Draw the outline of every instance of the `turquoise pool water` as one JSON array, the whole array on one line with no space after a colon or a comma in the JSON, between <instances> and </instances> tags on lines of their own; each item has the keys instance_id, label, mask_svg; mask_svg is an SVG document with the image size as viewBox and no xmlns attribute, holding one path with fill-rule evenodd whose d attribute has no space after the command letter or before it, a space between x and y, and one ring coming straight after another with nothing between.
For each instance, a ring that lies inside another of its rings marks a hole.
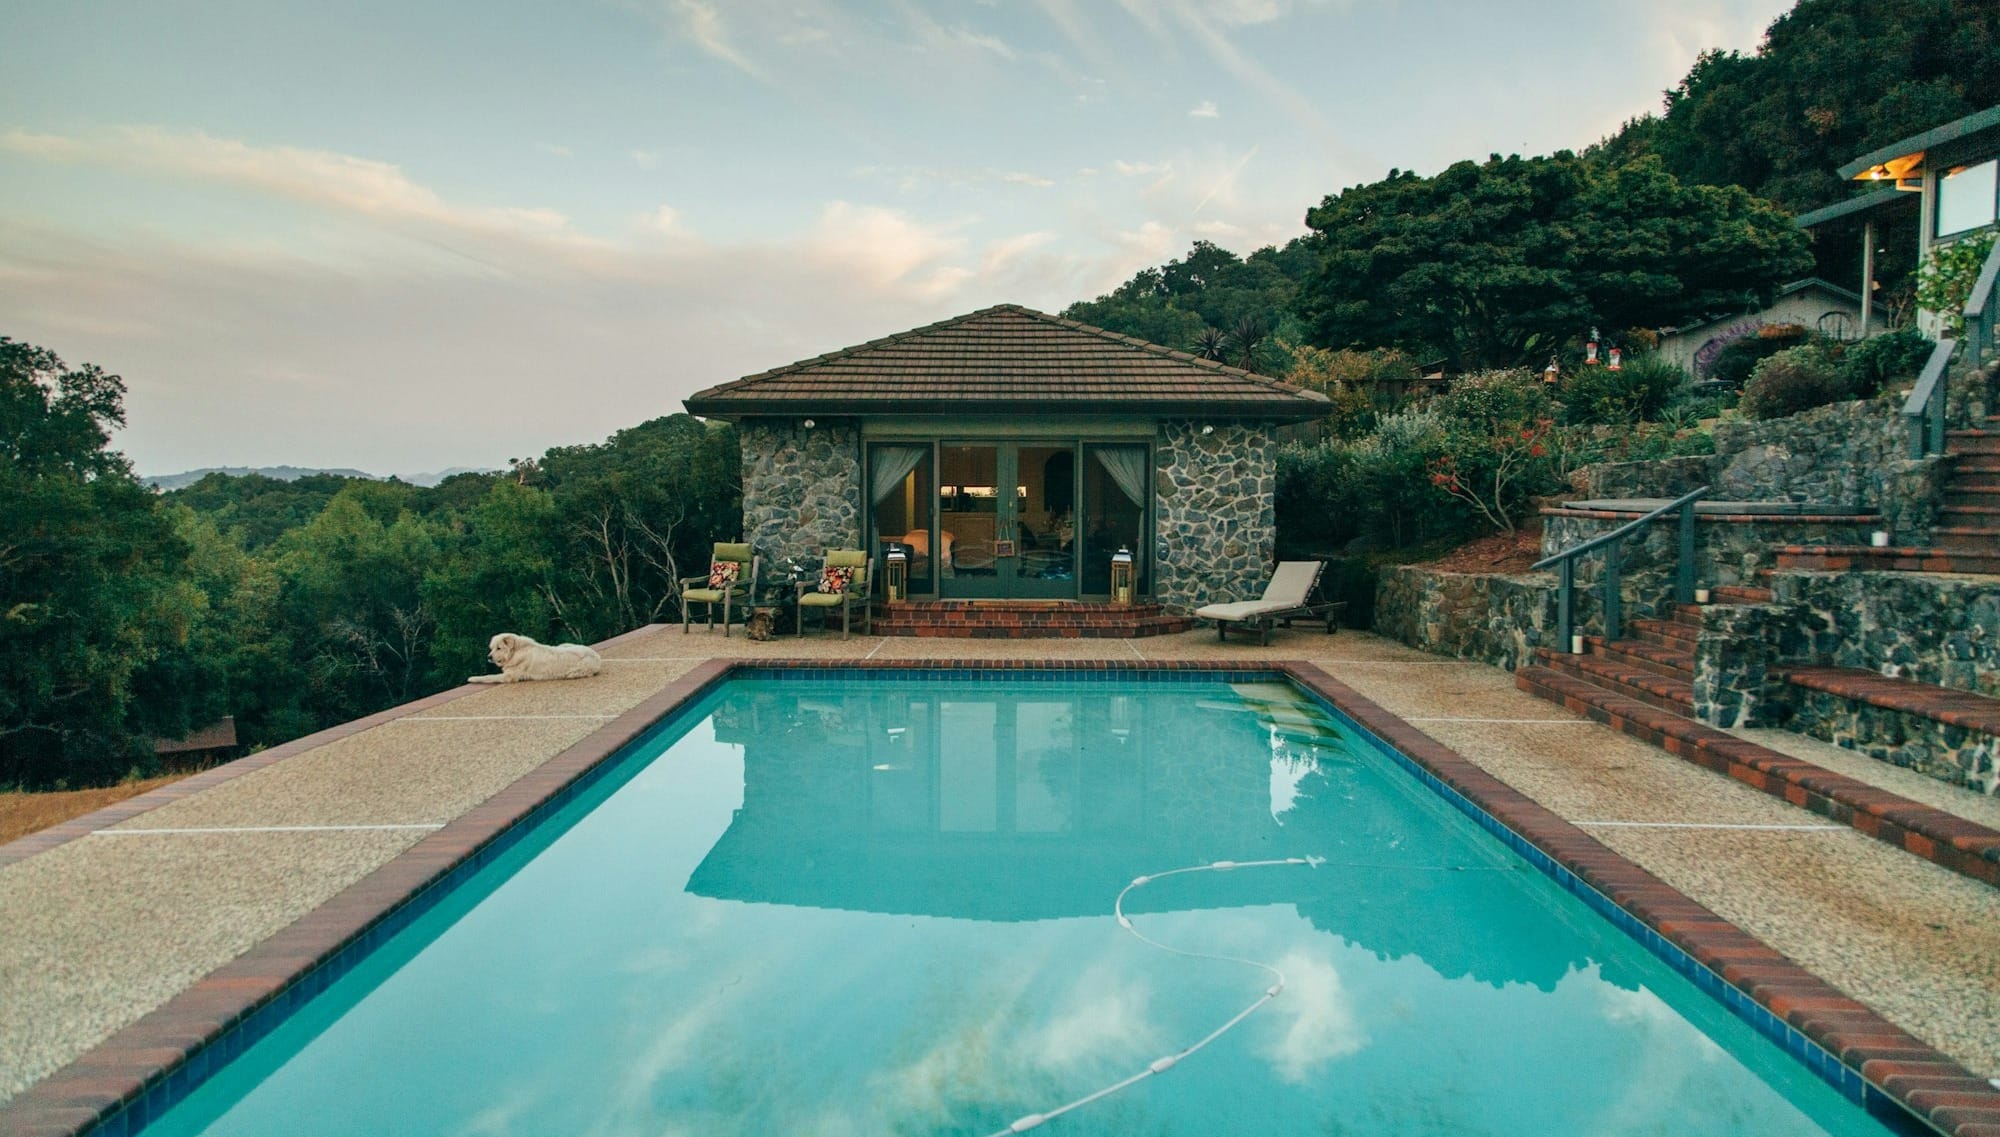
<instances>
[{"instance_id":1,"label":"turquoise pool water","mask_svg":"<svg viewBox=\"0 0 2000 1137\"><path fill-rule=\"evenodd\" d=\"M150 1134L738 1135L990 1134L1108 1086L1199 1040L1259 1001L1277 968L1285 989L1176 1067L1050 1121L1036 1133L1087 1135L1348 1134L1885 1134L1885 1128L1440 799L1347 723L1286 683L1198 681L731 680L488 864L146 1128ZM1311 860L1162 877L1128 893L1121 928L1112 906L1133 879L1214 861ZM1250 962L1189 958L1147 942Z\"/></svg>"}]
</instances>

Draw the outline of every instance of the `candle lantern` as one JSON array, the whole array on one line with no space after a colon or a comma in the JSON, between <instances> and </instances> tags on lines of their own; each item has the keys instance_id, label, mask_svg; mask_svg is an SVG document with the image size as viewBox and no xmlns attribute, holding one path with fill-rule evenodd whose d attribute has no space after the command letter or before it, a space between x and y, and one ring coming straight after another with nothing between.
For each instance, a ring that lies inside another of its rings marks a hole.
<instances>
[{"instance_id":1,"label":"candle lantern","mask_svg":"<svg viewBox=\"0 0 2000 1137\"><path fill-rule=\"evenodd\" d=\"M1113 603L1122 606L1130 605L1133 601L1135 566L1135 557L1128 547L1121 546L1111 559L1110 579Z\"/></svg>"},{"instance_id":2,"label":"candle lantern","mask_svg":"<svg viewBox=\"0 0 2000 1137\"><path fill-rule=\"evenodd\" d=\"M885 559L885 602L892 604L904 602L907 598L908 554L906 547L900 544L890 544Z\"/></svg>"}]
</instances>

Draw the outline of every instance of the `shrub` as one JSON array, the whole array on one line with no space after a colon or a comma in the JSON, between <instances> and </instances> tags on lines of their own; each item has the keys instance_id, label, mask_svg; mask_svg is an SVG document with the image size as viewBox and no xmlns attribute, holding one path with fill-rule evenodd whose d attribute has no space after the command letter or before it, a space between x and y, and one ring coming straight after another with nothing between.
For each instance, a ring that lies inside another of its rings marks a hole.
<instances>
[{"instance_id":1,"label":"shrub","mask_svg":"<svg viewBox=\"0 0 2000 1137\"><path fill-rule=\"evenodd\" d=\"M1935 345L1914 328L1908 328L1886 333L1846 347L1841 363L1841 370L1854 397L1868 397L1902 380L1915 378Z\"/></svg>"},{"instance_id":2,"label":"shrub","mask_svg":"<svg viewBox=\"0 0 2000 1137\"><path fill-rule=\"evenodd\" d=\"M1637 356L1616 372L1605 366L1591 366L1574 369L1563 378L1561 394L1568 422L1616 424L1655 420L1687 383L1687 376L1678 365L1654 352Z\"/></svg>"},{"instance_id":3,"label":"shrub","mask_svg":"<svg viewBox=\"0 0 2000 1137\"><path fill-rule=\"evenodd\" d=\"M1933 247L1918 271L1916 297L1919 306L1940 315L1943 336L1956 337L1963 332L1963 309L1978 275L1994 244L1995 236L1991 231Z\"/></svg>"},{"instance_id":4,"label":"shrub","mask_svg":"<svg viewBox=\"0 0 2000 1137\"><path fill-rule=\"evenodd\" d=\"M1744 389L1740 406L1745 415L1754 419L1770 419L1788 416L1815 407L1853 397L1852 390L1832 351L1820 344L1805 344L1776 354L1759 363Z\"/></svg>"},{"instance_id":5,"label":"shrub","mask_svg":"<svg viewBox=\"0 0 2000 1137\"><path fill-rule=\"evenodd\" d=\"M1808 337L1806 330L1798 325L1767 325L1754 335L1747 335L1728 344L1718 355L1709 375L1710 380L1738 389L1747 382L1758 363L1784 350L1804 343Z\"/></svg>"}]
</instances>

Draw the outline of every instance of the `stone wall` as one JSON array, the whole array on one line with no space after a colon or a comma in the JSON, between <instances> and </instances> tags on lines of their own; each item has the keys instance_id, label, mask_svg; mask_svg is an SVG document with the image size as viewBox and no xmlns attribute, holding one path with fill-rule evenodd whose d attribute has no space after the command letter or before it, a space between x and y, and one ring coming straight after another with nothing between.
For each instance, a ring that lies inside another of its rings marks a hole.
<instances>
[{"instance_id":1,"label":"stone wall","mask_svg":"<svg viewBox=\"0 0 2000 1137\"><path fill-rule=\"evenodd\" d=\"M850 422L824 422L808 430L795 421L760 422L750 419L737 427L741 445L744 519L742 539L751 543L768 570L788 557L817 560L829 547L852 548L860 547L861 484L858 426Z\"/></svg>"},{"instance_id":2,"label":"stone wall","mask_svg":"<svg viewBox=\"0 0 2000 1137\"><path fill-rule=\"evenodd\" d=\"M1874 399L1836 403L1782 419L1717 423L1714 455L1598 465L1589 469L1590 493L1596 497L1675 497L1706 484L1713 487L1711 499L1727 501L1796 501L1882 514L1897 543L1927 544L1934 521L1944 459L1908 460L1908 427L1901 413L1902 396L1886 396Z\"/></svg>"},{"instance_id":3,"label":"stone wall","mask_svg":"<svg viewBox=\"0 0 2000 1137\"><path fill-rule=\"evenodd\" d=\"M2000 698L2000 591L1987 578L1911 573L1821 573L1787 572L1771 578L1777 604L1794 609L1801 638L1791 652L1794 660L1866 670Z\"/></svg>"},{"instance_id":4,"label":"stone wall","mask_svg":"<svg viewBox=\"0 0 2000 1137\"><path fill-rule=\"evenodd\" d=\"M1875 522L1809 517L1773 517L1746 520L1697 513L1695 567L1696 587L1759 584L1758 571L1773 564L1772 546L1780 544L1867 544ZM1650 524L1642 536L1635 535L1620 543L1621 594L1631 615L1665 615L1670 608L1678 561L1678 521L1671 515ZM1554 510L1543 513L1542 555L1552 555L1629 523L1635 516L1591 511ZM1574 577L1578 588L1595 587L1603 575L1604 552L1579 558Z\"/></svg>"},{"instance_id":5,"label":"stone wall","mask_svg":"<svg viewBox=\"0 0 2000 1137\"><path fill-rule=\"evenodd\" d=\"M1189 611L1209 603L1253 599L1260 596L1275 557L1275 447L1268 427L1218 423L1207 435L1196 421L1163 422L1155 448L1156 540L1153 580L1156 599L1173 611Z\"/></svg>"},{"instance_id":6,"label":"stone wall","mask_svg":"<svg viewBox=\"0 0 2000 1137\"><path fill-rule=\"evenodd\" d=\"M1428 652L1490 664L1510 671L1532 661L1535 648L1556 644L1558 622L1556 584L1552 576L1541 573L1512 576L1442 572L1418 566L1396 566L1384 569L1377 592L1374 631Z\"/></svg>"}]
</instances>

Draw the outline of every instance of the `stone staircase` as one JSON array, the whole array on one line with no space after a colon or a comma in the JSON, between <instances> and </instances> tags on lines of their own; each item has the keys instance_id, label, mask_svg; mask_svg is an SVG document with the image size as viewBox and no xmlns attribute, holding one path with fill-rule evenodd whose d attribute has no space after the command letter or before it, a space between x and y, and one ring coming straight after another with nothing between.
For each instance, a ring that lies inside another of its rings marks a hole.
<instances>
[{"instance_id":1,"label":"stone staircase","mask_svg":"<svg viewBox=\"0 0 2000 1137\"><path fill-rule=\"evenodd\" d=\"M1821 571L1849 570L2000 574L2000 416L1986 418L1984 428L1948 432L1946 451L1953 463L1930 546L1838 546L1785 545L1775 548L1776 568Z\"/></svg>"},{"instance_id":2,"label":"stone staircase","mask_svg":"<svg viewBox=\"0 0 2000 1137\"><path fill-rule=\"evenodd\" d=\"M1193 617L1170 614L1159 604L1147 603L1119 606L1106 603L1012 601L944 600L880 606L874 614L873 632L889 636L959 637L972 638L1137 638L1184 632L1194 627Z\"/></svg>"},{"instance_id":3,"label":"stone staircase","mask_svg":"<svg viewBox=\"0 0 2000 1137\"><path fill-rule=\"evenodd\" d=\"M2000 833L1942 810L1920 804L1746 740L1694 719L1693 684L1696 648L1709 608L1680 604L1668 619L1630 620L1628 636L1614 641L1586 636L1583 655L1538 648L1533 663L1516 669L1516 687L1699 764L1986 883L2000 886ZM2000 699L1837 668L1795 667L1781 673L1779 681L1820 698L1849 700L1872 710L1844 715L1820 708L1817 720L1854 723L1846 736L1827 739L1873 754L1870 742L1908 728L1913 719L1984 739L1967 745L1990 745L2000 733ZM1711 607L1770 603L1774 594L1763 588L1734 587L1714 590Z\"/></svg>"}]
</instances>

